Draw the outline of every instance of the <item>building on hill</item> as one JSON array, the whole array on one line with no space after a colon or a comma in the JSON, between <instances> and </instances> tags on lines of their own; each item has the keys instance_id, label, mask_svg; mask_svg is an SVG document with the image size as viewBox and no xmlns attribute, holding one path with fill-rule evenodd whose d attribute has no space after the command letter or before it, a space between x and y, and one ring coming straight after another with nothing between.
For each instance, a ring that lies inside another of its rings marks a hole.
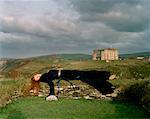
<instances>
[{"instance_id":1,"label":"building on hill","mask_svg":"<svg viewBox=\"0 0 150 119\"><path fill-rule=\"evenodd\" d=\"M118 60L119 58L118 50L114 48L109 48L105 49L101 49L103 50L97 49L93 51L93 60L107 60L105 61L114 60Z\"/></svg>"},{"instance_id":2,"label":"building on hill","mask_svg":"<svg viewBox=\"0 0 150 119\"><path fill-rule=\"evenodd\" d=\"M138 60L142 60L146 57L139 56L137 58Z\"/></svg>"},{"instance_id":3,"label":"building on hill","mask_svg":"<svg viewBox=\"0 0 150 119\"><path fill-rule=\"evenodd\" d=\"M93 60L101 60L101 50L97 49L95 50L93 50Z\"/></svg>"}]
</instances>

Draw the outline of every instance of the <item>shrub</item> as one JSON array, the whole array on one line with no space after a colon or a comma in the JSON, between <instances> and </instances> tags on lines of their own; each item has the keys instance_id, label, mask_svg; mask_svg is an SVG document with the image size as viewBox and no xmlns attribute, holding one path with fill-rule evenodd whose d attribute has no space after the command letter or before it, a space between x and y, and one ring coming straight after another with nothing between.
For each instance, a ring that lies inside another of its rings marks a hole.
<instances>
[{"instance_id":1,"label":"shrub","mask_svg":"<svg viewBox=\"0 0 150 119\"><path fill-rule=\"evenodd\" d=\"M149 96L150 92L150 80L146 79L138 81L134 81L136 82L125 86L124 85L124 90L122 91L118 97L118 98L130 101L135 103L138 104L142 105L146 110L150 112L150 94Z\"/></svg>"}]
</instances>

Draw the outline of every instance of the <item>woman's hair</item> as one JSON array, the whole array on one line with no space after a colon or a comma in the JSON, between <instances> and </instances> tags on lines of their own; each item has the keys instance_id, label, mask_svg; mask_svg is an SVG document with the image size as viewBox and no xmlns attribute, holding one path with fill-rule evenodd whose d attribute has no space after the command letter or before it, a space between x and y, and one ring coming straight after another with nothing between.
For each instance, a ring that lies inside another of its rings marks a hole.
<instances>
[{"instance_id":1,"label":"woman's hair","mask_svg":"<svg viewBox=\"0 0 150 119\"><path fill-rule=\"evenodd\" d=\"M35 81L33 76L31 79L31 85L30 92L32 92L34 96L35 94L36 96L39 94L40 88L40 81Z\"/></svg>"}]
</instances>

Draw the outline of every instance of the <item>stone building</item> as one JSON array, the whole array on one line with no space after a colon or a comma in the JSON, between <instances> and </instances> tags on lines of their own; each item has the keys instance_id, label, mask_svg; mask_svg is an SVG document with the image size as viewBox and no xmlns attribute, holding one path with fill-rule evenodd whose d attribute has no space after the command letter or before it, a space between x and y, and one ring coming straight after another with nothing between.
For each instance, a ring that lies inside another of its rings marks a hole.
<instances>
[{"instance_id":1,"label":"stone building","mask_svg":"<svg viewBox=\"0 0 150 119\"><path fill-rule=\"evenodd\" d=\"M108 48L106 49L101 49L103 50L98 49L93 51L93 60L118 60L119 58L118 54L118 50L114 48Z\"/></svg>"}]
</instances>

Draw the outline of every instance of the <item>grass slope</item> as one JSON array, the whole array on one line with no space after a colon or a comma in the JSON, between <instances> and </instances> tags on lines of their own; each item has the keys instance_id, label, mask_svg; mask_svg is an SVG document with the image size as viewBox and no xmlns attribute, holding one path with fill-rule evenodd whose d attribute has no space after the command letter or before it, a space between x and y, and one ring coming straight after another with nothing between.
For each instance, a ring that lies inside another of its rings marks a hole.
<instances>
[{"instance_id":1,"label":"grass slope","mask_svg":"<svg viewBox=\"0 0 150 119\"><path fill-rule=\"evenodd\" d=\"M33 74L38 72L42 72L46 70L51 68L53 64L54 65L66 65L66 64L69 60L70 62L77 61L84 61L91 60L91 55L83 54L58 54L54 55L50 55L34 57L30 58L22 59L7 59L6 58L7 62L1 69L1 74L8 76L6 77L11 77L12 79L11 74L15 72L22 75L28 75Z\"/></svg>"},{"instance_id":2,"label":"grass slope","mask_svg":"<svg viewBox=\"0 0 150 119\"><path fill-rule=\"evenodd\" d=\"M39 57L27 59L19 60L14 60L10 62L7 63L5 67L2 71L2 73L8 76L8 78L13 78L13 77L16 73L16 76L22 76L29 77L36 73L42 73L46 72L52 68L61 67L62 67L65 69L87 70L105 70L109 71L113 74L115 74L121 79L129 79L136 78L134 79L144 78L148 78L150 75L150 65L149 63L145 61L135 60L134 59L130 60L123 60L113 61L109 63L104 62L106 61L101 61L83 60L78 60L83 58L80 57L85 57L81 54L79 55L74 54L70 55L66 54L56 56L55 55Z\"/></svg>"},{"instance_id":3,"label":"grass slope","mask_svg":"<svg viewBox=\"0 0 150 119\"><path fill-rule=\"evenodd\" d=\"M92 58L92 56L91 55L83 54L60 54L59 57L66 60L91 60Z\"/></svg>"},{"instance_id":4,"label":"grass slope","mask_svg":"<svg viewBox=\"0 0 150 119\"><path fill-rule=\"evenodd\" d=\"M59 118L63 119L74 118L87 118L91 119L98 118L146 118L150 117L145 111L129 103L121 102L104 101L96 100L87 100L83 99L77 100L66 100L60 99L59 101L49 102L44 100L44 98L34 97L29 97L27 98L21 99L5 107L0 110L0 119L42 119L55 118L53 119Z\"/></svg>"},{"instance_id":5,"label":"grass slope","mask_svg":"<svg viewBox=\"0 0 150 119\"><path fill-rule=\"evenodd\" d=\"M91 60L92 58L92 56L87 54L55 54L51 55L39 56L36 57L30 58L28 59L48 59L49 58L54 59L58 59L71 60Z\"/></svg>"},{"instance_id":6,"label":"grass slope","mask_svg":"<svg viewBox=\"0 0 150 119\"><path fill-rule=\"evenodd\" d=\"M150 56L150 52L138 52L140 53L136 53L126 54L120 54L120 57L123 58L130 58L143 57L149 57Z\"/></svg>"}]
</instances>

